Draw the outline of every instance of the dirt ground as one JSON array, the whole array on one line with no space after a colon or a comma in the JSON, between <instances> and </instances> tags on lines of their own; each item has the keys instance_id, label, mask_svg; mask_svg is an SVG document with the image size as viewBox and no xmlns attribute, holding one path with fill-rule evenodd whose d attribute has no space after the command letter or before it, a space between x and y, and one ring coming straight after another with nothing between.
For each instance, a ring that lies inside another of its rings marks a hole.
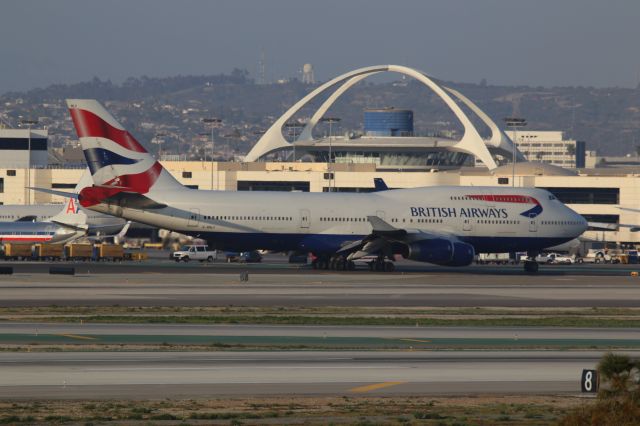
<instances>
[{"instance_id":1,"label":"dirt ground","mask_svg":"<svg viewBox=\"0 0 640 426\"><path fill-rule=\"evenodd\" d=\"M0 402L0 424L83 424L87 425L118 424L136 425L141 424L233 424L237 425L280 424L371 424L484 425L504 424L513 425L544 425L557 422L569 409L590 402L584 398L569 396L520 396L470 395L451 397L301 397L194 399L185 400L95 401L60 401Z\"/></svg>"}]
</instances>

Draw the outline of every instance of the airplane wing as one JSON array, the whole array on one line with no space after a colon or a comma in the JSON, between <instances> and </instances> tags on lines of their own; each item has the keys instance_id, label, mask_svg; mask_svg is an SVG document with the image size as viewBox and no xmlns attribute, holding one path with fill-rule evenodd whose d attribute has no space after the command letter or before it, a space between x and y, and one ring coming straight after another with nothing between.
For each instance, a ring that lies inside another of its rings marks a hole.
<instances>
[{"instance_id":1,"label":"airplane wing","mask_svg":"<svg viewBox=\"0 0 640 426\"><path fill-rule=\"evenodd\" d=\"M35 191L46 193L63 197L68 198L72 198L76 199L78 198L78 194L77 193L55 190L47 188L35 187L28 187L26 188L31 189Z\"/></svg>"},{"instance_id":2,"label":"airplane wing","mask_svg":"<svg viewBox=\"0 0 640 426\"><path fill-rule=\"evenodd\" d=\"M126 234L131 224L131 221L127 221L126 223L120 231L116 234L106 235L90 236L86 236L85 238L91 241L102 241L103 239L110 238L114 238L114 240L123 238ZM110 228L113 225L109 225Z\"/></svg>"},{"instance_id":3,"label":"airplane wing","mask_svg":"<svg viewBox=\"0 0 640 426\"><path fill-rule=\"evenodd\" d=\"M442 232L426 232L417 230L398 228L393 226L377 216L368 216L367 218L372 227L371 233L361 240L351 242L342 247L337 253L346 256L348 260L356 260L366 256L379 255L390 255L394 246L402 245L406 246L407 251L415 250L417 246L422 246L428 250L430 249L439 250L443 247L451 247L451 254L453 255L454 244L468 245L458 240L455 236ZM471 248L472 253L471 258L475 254ZM429 258L430 254L425 256Z\"/></svg>"},{"instance_id":4,"label":"airplane wing","mask_svg":"<svg viewBox=\"0 0 640 426\"><path fill-rule=\"evenodd\" d=\"M629 232L636 232L640 231L640 225L636 224L609 223L593 222L588 222L588 226L594 228L604 230L617 231L621 228L629 228Z\"/></svg>"}]
</instances>

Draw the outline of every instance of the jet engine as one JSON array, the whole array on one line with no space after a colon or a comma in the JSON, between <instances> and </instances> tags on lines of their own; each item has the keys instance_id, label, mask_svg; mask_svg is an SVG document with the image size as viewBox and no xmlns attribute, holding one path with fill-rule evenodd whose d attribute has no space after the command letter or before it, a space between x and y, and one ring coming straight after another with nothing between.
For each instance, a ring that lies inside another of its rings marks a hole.
<instances>
[{"instance_id":1,"label":"jet engine","mask_svg":"<svg viewBox=\"0 0 640 426\"><path fill-rule=\"evenodd\" d=\"M449 240L444 238L437 238L435 239L425 240L408 244L407 252L402 255L408 259L418 261L431 263L444 266L466 266L472 263L475 257L475 251L472 245L462 242Z\"/></svg>"}]
</instances>

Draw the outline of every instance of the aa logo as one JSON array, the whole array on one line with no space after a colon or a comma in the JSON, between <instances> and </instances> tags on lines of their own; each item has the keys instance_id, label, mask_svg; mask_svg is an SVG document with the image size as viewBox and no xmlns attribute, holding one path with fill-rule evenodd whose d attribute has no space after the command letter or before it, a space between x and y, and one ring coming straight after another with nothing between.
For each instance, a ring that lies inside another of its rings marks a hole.
<instances>
[{"instance_id":1,"label":"aa logo","mask_svg":"<svg viewBox=\"0 0 640 426\"><path fill-rule=\"evenodd\" d=\"M77 214L79 210L80 206L78 203L76 203L74 198L69 198L66 209L65 214Z\"/></svg>"}]
</instances>

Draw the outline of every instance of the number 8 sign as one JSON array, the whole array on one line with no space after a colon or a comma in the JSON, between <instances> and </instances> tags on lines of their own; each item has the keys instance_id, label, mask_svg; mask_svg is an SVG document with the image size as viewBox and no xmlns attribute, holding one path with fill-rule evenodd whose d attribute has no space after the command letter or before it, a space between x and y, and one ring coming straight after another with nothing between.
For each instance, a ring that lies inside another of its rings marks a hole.
<instances>
[{"instance_id":1,"label":"number 8 sign","mask_svg":"<svg viewBox=\"0 0 640 426\"><path fill-rule=\"evenodd\" d=\"M591 370L585 369L582 371L581 384L581 391L584 393L597 393L598 389L599 380L598 379L598 375L596 370Z\"/></svg>"}]
</instances>

